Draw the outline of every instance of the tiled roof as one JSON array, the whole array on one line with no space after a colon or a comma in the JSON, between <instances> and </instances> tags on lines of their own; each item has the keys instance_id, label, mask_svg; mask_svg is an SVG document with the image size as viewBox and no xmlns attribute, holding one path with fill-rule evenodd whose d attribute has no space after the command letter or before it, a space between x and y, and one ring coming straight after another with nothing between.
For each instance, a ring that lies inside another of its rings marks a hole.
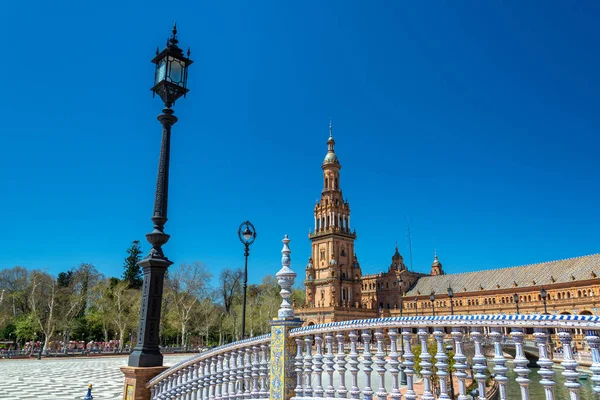
<instances>
[{"instance_id":1,"label":"tiled roof","mask_svg":"<svg viewBox=\"0 0 600 400\"><path fill-rule=\"evenodd\" d=\"M526 287L548 285L571 282L575 280L588 280L600 276L600 254L591 255L529 265L455 274L422 277L416 283L406 294L406 296L428 295L433 291L440 294L445 294L449 285L455 293L489 290L512 289Z\"/></svg>"}]
</instances>

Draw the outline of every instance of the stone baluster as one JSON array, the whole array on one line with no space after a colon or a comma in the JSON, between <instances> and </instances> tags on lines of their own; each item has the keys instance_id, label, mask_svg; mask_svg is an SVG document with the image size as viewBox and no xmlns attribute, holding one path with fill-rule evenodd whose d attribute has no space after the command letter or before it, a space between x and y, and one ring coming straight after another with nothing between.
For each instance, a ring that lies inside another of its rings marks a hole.
<instances>
[{"instance_id":1,"label":"stone baluster","mask_svg":"<svg viewBox=\"0 0 600 400\"><path fill-rule=\"evenodd\" d=\"M322 386L323 360L322 346L323 342L323 336L320 334L316 334L314 339L316 346L314 360L313 370L316 376L316 386L314 391L315 397L323 397L324 391Z\"/></svg>"},{"instance_id":2,"label":"stone baluster","mask_svg":"<svg viewBox=\"0 0 600 400\"><path fill-rule=\"evenodd\" d=\"M198 400L198 389L200 384L199 379L199 362L197 362L193 364L192 380L191 395L189 399L190 400Z\"/></svg>"},{"instance_id":3,"label":"stone baluster","mask_svg":"<svg viewBox=\"0 0 600 400\"><path fill-rule=\"evenodd\" d=\"M420 373L423 378L423 391L422 400L434 400L431 383L432 379L432 369L431 356L428 351L428 341L429 335L428 328L418 328L418 337L420 341L421 345L420 361L421 371Z\"/></svg>"},{"instance_id":4,"label":"stone baluster","mask_svg":"<svg viewBox=\"0 0 600 400\"><path fill-rule=\"evenodd\" d=\"M400 363L399 358L400 354L398 351L398 341L397 343L398 335L398 328L390 328L388 332L388 336L390 340L390 349L389 356L390 372L393 378L392 383L392 387L391 400L399 400L402 396L399 390L399 383Z\"/></svg>"},{"instance_id":5,"label":"stone baluster","mask_svg":"<svg viewBox=\"0 0 600 400\"><path fill-rule=\"evenodd\" d=\"M500 400L507 400L507 391L506 387L508 380L506 373L509 369L505 366L507 359L503 356L502 343L504 336L502 328L497 327L493 327L489 335L494 343L494 356L493 360L495 364L493 370L495 374L495 379L498 383Z\"/></svg>"},{"instance_id":6,"label":"stone baluster","mask_svg":"<svg viewBox=\"0 0 600 400\"><path fill-rule=\"evenodd\" d=\"M160 400L161 398L162 389L164 384L164 380L162 380L156 384L151 393L151 399L153 400L155 399Z\"/></svg>"},{"instance_id":7,"label":"stone baluster","mask_svg":"<svg viewBox=\"0 0 600 400\"><path fill-rule=\"evenodd\" d=\"M414 355L411 348L411 340L413 335L412 328L402 328L402 335L405 348L404 351L404 361L403 363L405 368L404 371L406 375L407 381L407 390L405 394L405 400L416 400L417 396L414 390L414 379L415 371L413 368L415 364L414 359Z\"/></svg>"},{"instance_id":8,"label":"stone baluster","mask_svg":"<svg viewBox=\"0 0 600 400\"><path fill-rule=\"evenodd\" d=\"M325 371L329 376L329 382L325 391L326 397L331 398L335 397L335 389L333 385L333 374L335 370L334 366L335 364L335 356L333 353L333 342L334 338L332 332L327 332L325 335L326 348L327 350L325 357Z\"/></svg>"},{"instance_id":9,"label":"stone baluster","mask_svg":"<svg viewBox=\"0 0 600 400\"><path fill-rule=\"evenodd\" d=\"M200 360L200 368L199 389L200 395L199 397L203 400L207 400L208 396L207 391L207 381L206 381L208 374L206 364L207 366L207 362L206 360L202 360L201 362Z\"/></svg>"},{"instance_id":10,"label":"stone baluster","mask_svg":"<svg viewBox=\"0 0 600 400\"><path fill-rule=\"evenodd\" d=\"M261 353L260 366L259 370L260 382L260 387L259 398L269 398L269 391L267 387L268 377L268 362L267 358L268 346L267 344L260 344Z\"/></svg>"},{"instance_id":11,"label":"stone baluster","mask_svg":"<svg viewBox=\"0 0 600 400\"><path fill-rule=\"evenodd\" d=\"M375 334L377 345L377 351L375 355L376 359L375 363L376 365L376 371L379 376L379 385L378 389L376 393L378 400L387 400L387 392L385 388L385 382L386 362L385 357L386 355L384 345L384 338L385 340L384 331L382 328L377 328Z\"/></svg>"},{"instance_id":12,"label":"stone baluster","mask_svg":"<svg viewBox=\"0 0 600 400\"><path fill-rule=\"evenodd\" d=\"M600 393L600 337L598 331L594 330L586 330L586 334L585 339L591 349L592 360L592 364L590 368L593 374L590 379L594 384L593 391L596 393Z\"/></svg>"},{"instance_id":13,"label":"stone baluster","mask_svg":"<svg viewBox=\"0 0 600 400\"><path fill-rule=\"evenodd\" d=\"M304 375L305 379L304 390L304 397L312 397L313 393L312 384L311 379L312 381L312 371L313 359L311 351L312 341L313 340L311 335L309 335L304 338L305 344L304 367Z\"/></svg>"},{"instance_id":14,"label":"stone baluster","mask_svg":"<svg viewBox=\"0 0 600 400\"><path fill-rule=\"evenodd\" d=\"M337 390L337 397L342 398L347 398L347 389L345 385L346 360L346 356L344 351L344 347L345 335L343 331L339 331L336 335L338 350L336 357L336 362L340 376L340 383Z\"/></svg>"},{"instance_id":15,"label":"stone baluster","mask_svg":"<svg viewBox=\"0 0 600 400\"><path fill-rule=\"evenodd\" d=\"M170 377L168 377L164 379L164 384L162 389L161 392L160 400L166 400L170 398L169 393Z\"/></svg>"},{"instance_id":16,"label":"stone baluster","mask_svg":"<svg viewBox=\"0 0 600 400\"><path fill-rule=\"evenodd\" d=\"M237 349L238 359L238 363L236 373L237 380L237 384L236 399L239 400L244 400L244 359L245 353L244 349Z\"/></svg>"},{"instance_id":17,"label":"stone baluster","mask_svg":"<svg viewBox=\"0 0 600 400\"><path fill-rule=\"evenodd\" d=\"M302 352L303 346L303 342L302 338L295 338L296 346L297 351L295 359L295 369L297 382L295 390L296 397L304 397L303 376L303 356Z\"/></svg>"},{"instance_id":18,"label":"stone baluster","mask_svg":"<svg viewBox=\"0 0 600 400\"><path fill-rule=\"evenodd\" d=\"M349 362L348 360L349 367L348 369L352 376L352 382L350 392L350 398L355 399L359 399L360 395L360 390L358 386L358 367L359 363L358 359L359 355L357 351L358 332L355 330L351 330L349 334L350 344Z\"/></svg>"},{"instance_id":19,"label":"stone baluster","mask_svg":"<svg viewBox=\"0 0 600 400\"><path fill-rule=\"evenodd\" d=\"M437 369L437 375L439 379L440 393L438 399L450 400L448 393L448 375L449 377L448 368L448 357L444 348L443 341L445 334L443 328L435 327L434 330L433 335L436 341L437 346L437 350L435 358L436 360L435 366Z\"/></svg>"},{"instance_id":20,"label":"stone baluster","mask_svg":"<svg viewBox=\"0 0 600 400\"><path fill-rule=\"evenodd\" d=\"M514 361L515 366L514 371L518 376L515 380L520 386L522 399L529 399L529 388L528 388L530 381L528 378L530 371L527 367L529 360L525 357L523 348L524 334L523 328L512 328L511 334L511 338L514 342L516 355Z\"/></svg>"},{"instance_id":21,"label":"stone baluster","mask_svg":"<svg viewBox=\"0 0 600 400\"><path fill-rule=\"evenodd\" d=\"M481 327L472 327L471 330L471 337L474 343L475 350L473 360L474 364L472 368L475 372L474 377L478 384L479 400L486 400L486 386L485 386L487 377L485 373L487 366L487 362L486 358L483 354L483 349L482 342L483 336Z\"/></svg>"},{"instance_id":22,"label":"stone baluster","mask_svg":"<svg viewBox=\"0 0 600 400\"><path fill-rule=\"evenodd\" d=\"M560 328L562 329L558 329L558 336L562 344L563 352L563 362L560 364L566 369L561 373L566 379L565 386L569 392L569 400L579 400L579 393L580 383L578 382L579 374L576 370L578 364L574 359L571 345L572 339L572 335L570 330Z\"/></svg>"},{"instance_id":23,"label":"stone baluster","mask_svg":"<svg viewBox=\"0 0 600 400\"><path fill-rule=\"evenodd\" d=\"M244 365L243 375L244 377L244 399L248 399L252 398L252 374L251 376L252 368L252 350L250 346L245 348Z\"/></svg>"},{"instance_id":24,"label":"stone baluster","mask_svg":"<svg viewBox=\"0 0 600 400\"><path fill-rule=\"evenodd\" d=\"M174 373L175 379L175 383L173 392L176 399L180 399L183 392L182 382L183 372L182 370L179 370Z\"/></svg>"},{"instance_id":25,"label":"stone baluster","mask_svg":"<svg viewBox=\"0 0 600 400\"><path fill-rule=\"evenodd\" d=\"M193 365L189 365L191 366L186 367L185 388L185 400L192 400L193 380L193 376L194 370Z\"/></svg>"},{"instance_id":26,"label":"stone baluster","mask_svg":"<svg viewBox=\"0 0 600 400\"><path fill-rule=\"evenodd\" d=\"M237 357L237 353L235 349L229 352L230 356L229 369L229 383L228 394L230 400L234 400L237 398L236 389L236 382L237 378L236 375Z\"/></svg>"},{"instance_id":27,"label":"stone baluster","mask_svg":"<svg viewBox=\"0 0 600 400\"><path fill-rule=\"evenodd\" d=\"M548 346L548 339L549 337L548 330L544 328L535 328L534 335L539 351L539 359L537 363L540 367L539 374L542 378L540 382L544 387L545 396L546 400L555 400L555 391L554 389L555 383L554 379L555 373L552 368L554 363L549 357Z\"/></svg>"},{"instance_id":28,"label":"stone baluster","mask_svg":"<svg viewBox=\"0 0 600 400\"><path fill-rule=\"evenodd\" d=\"M363 342L363 369L365 376L365 385L363 389L363 400L372 400L373 396L373 390L371 386L371 374L373 370L371 366L373 363L372 358L372 354L370 351L370 344L372 336L370 329L363 330L361 335Z\"/></svg>"},{"instance_id":29,"label":"stone baluster","mask_svg":"<svg viewBox=\"0 0 600 400\"><path fill-rule=\"evenodd\" d=\"M224 400L229 400L230 393L229 388L230 390L230 382L229 378L230 372L230 366L231 352L227 351L223 356L224 358L223 362L222 381L222 391L221 395Z\"/></svg>"},{"instance_id":30,"label":"stone baluster","mask_svg":"<svg viewBox=\"0 0 600 400\"><path fill-rule=\"evenodd\" d=\"M253 354L251 372L252 381L252 385L251 398L255 399L259 398L259 369L260 365L259 352L259 346L255 345L252 348L252 352Z\"/></svg>"},{"instance_id":31,"label":"stone baluster","mask_svg":"<svg viewBox=\"0 0 600 400\"><path fill-rule=\"evenodd\" d=\"M176 383L176 379L177 379L175 374L174 374L169 377L169 388L167 394L168 398L173 398L175 397Z\"/></svg>"},{"instance_id":32,"label":"stone baluster","mask_svg":"<svg viewBox=\"0 0 600 400\"><path fill-rule=\"evenodd\" d=\"M210 380L209 400L216 400L217 375L217 357L214 356L210 358L211 367Z\"/></svg>"},{"instance_id":33,"label":"stone baluster","mask_svg":"<svg viewBox=\"0 0 600 400\"><path fill-rule=\"evenodd\" d=\"M217 359L216 374L216 388L215 399L218 400L222 400L223 372L223 356L224 355L220 354L215 358Z\"/></svg>"}]
</instances>

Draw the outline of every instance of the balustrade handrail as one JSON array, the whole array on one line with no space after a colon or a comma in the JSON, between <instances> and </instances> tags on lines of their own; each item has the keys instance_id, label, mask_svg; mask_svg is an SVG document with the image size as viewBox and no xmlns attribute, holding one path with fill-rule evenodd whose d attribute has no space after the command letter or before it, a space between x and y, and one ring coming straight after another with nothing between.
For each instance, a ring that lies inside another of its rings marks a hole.
<instances>
[{"instance_id":1,"label":"balustrade handrail","mask_svg":"<svg viewBox=\"0 0 600 400\"><path fill-rule=\"evenodd\" d=\"M270 342L271 333L263 335L233 342L208 350L179 362L155 377L148 383L147 387L151 388L167 377L196 363L219 354L246 347L253 345L261 344Z\"/></svg>"},{"instance_id":2,"label":"balustrade handrail","mask_svg":"<svg viewBox=\"0 0 600 400\"><path fill-rule=\"evenodd\" d=\"M554 328L577 328L600 329L600 317L583 315L546 315L538 314L516 315L500 315L489 314L485 315L426 316L392 317L333 322L290 329L290 337L301 336L308 334L336 331L341 328L345 330L364 329L368 326L373 328L394 327L411 327L452 326L474 326L523 327Z\"/></svg>"}]
</instances>

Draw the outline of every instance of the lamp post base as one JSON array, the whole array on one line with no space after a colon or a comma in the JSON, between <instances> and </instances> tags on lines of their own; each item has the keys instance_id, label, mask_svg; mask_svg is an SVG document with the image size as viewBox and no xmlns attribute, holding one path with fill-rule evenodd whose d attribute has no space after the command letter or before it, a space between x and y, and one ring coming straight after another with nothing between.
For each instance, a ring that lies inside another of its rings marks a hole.
<instances>
[{"instance_id":1,"label":"lamp post base","mask_svg":"<svg viewBox=\"0 0 600 400\"><path fill-rule=\"evenodd\" d=\"M146 368L151 367L162 366L163 360L163 356L158 349L154 351L141 349L132 351L129 356L129 366L140 367Z\"/></svg>"},{"instance_id":2,"label":"lamp post base","mask_svg":"<svg viewBox=\"0 0 600 400\"><path fill-rule=\"evenodd\" d=\"M168 367L164 366L146 367L135 367L127 366L120 368L124 375L124 383L123 400L150 400L151 396L150 390L147 386L148 382L156 376L166 370Z\"/></svg>"}]
</instances>

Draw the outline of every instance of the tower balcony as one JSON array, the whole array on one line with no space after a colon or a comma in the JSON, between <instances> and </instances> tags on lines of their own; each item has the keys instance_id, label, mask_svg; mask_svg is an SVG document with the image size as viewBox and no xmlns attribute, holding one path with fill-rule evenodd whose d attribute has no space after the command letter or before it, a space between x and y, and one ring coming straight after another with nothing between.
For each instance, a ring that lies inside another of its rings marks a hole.
<instances>
[{"instance_id":1,"label":"tower balcony","mask_svg":"<svg viewBox=\"0 0 600 400\"><path fill-rule=\"evenodd\" d=\"M356 231L353 232L349 229L342 228L338 227L331 227L323 229L319 229L309 232L309 239L316 238L333 234L340 235L354 239L356 239Z\"/></svg>"}]
</instances>

